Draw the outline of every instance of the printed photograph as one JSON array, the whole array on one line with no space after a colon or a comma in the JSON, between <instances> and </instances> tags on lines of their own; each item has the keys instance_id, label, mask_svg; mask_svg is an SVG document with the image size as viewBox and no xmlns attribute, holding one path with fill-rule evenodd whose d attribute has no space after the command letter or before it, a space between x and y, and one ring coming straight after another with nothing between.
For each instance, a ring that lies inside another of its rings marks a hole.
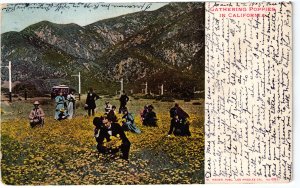
<instances>
[{"instance_id":1,"label":"printed photograph","mask_svg":"<svg viewBox=\"0 0 300 188\"><path fill-rule=\"evenodd\" d=\"M205 72L205 4L200 2L142 3L35 3L1 4L1 163L1 182L7 185L87 185L180 184L204 184L204 156Z\"/></svg>"}]
</instances>

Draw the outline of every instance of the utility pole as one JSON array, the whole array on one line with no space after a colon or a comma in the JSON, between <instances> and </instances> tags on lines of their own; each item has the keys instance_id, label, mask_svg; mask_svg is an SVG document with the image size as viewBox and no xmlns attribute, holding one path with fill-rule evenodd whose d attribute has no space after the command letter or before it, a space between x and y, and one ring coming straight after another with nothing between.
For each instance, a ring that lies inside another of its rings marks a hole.
<instances>
[{"instance_id":1,"label":"utility pole","mask_svg":"<svg viewBox=\"0 0 300 188\"><path fill-rule=\"evenodd\" d=\"M12 102L12 84L11 69L11 62L10 60L8 66L2 66L0 67L5 67L9 69L9 102Z\"/></svg>"},{"instance_id":2,"label":"utility pole","mask_svg":"<svg viewBox=\"0 0 300 188\"><path fill-rule=\"evenodd\" d=\"M147 82L144 84L141 85L145 85L145 94L148 94L148 86Z\"/></svg>"},{"instance_id":3,"label":"utility pole","mask_svg":"<svg viewBox=\"0 0 300 188\"><path fill-rule=\"evenodd\" d=\"M27 99L27 88L25 88L24 93L24 97L26 101Z\"/></svg>"},{"instance_id":4,"label":"utility pole","mask_svg":"<svg viewBox=\"0 0 300 188\"><path fill-rule=\"evenodd\" d=\"M79 100L80 102L81 96L81 76L80 71L78 75L70 75L73 76L77 76L78 78L78 82L79 82L78 86Z\"/></svg>"},{"instance_id":5,"label":"utility pole","mask_svg":"<svg viewBox=\"0 0 300 188\"><path fill-rule=\"evenodd\" d=\"M124 86L123 87L124 83L123 85L124 81L123 83L123 78L121 78L120 81L116 81L119 82L120 82L120 91L119 92L121 96L123 94ZM118 94L118 91L116 91L116 94Z\"/></svg>"},{"instance_id":6,"label":"utility pole","mask_svg":"<svg viewBox=\"0 0 300 188\"><path fill-rule=\"evenodd\" d=\"M121 86L120 94L122 94L124 89L123 86L123 78L120 80Z\"/></svg>"}]
</instances>

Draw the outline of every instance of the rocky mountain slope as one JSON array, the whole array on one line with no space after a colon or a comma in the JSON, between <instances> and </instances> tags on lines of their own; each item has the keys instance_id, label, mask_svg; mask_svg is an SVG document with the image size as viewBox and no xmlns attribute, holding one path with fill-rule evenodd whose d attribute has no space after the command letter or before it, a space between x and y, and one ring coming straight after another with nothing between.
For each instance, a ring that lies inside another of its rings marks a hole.
<instances>
[{"instance_id":1,"label":"rocky mountain slope","mask_svg":"<svg viewBox=\"0 0 300 188\"><path fill-rule=\"evenodd\" d=\"M100 93L114 93L120 87L117 81L123 78L126 90L141 91L144 82L148 82L149 88L154 93L158 92L158 85L164 84L166 90L175 93L192 93L194 89L204 90L204 3L171 3L157 10L134 13L99 21L84 27L74 24L59 24L43 21L30 26L20 32L8 32L1 35L2 64L12 61L13 71L13 81L19 81L23 84L30 84L35 86L38 91L49 92L52 86L58 84L67 84L75 88L77 87L77 79L71 76L81 71L84 91L93 86ZM7 79L7 70L2 69L2 81Z\"/></svg>"}]
</instances>

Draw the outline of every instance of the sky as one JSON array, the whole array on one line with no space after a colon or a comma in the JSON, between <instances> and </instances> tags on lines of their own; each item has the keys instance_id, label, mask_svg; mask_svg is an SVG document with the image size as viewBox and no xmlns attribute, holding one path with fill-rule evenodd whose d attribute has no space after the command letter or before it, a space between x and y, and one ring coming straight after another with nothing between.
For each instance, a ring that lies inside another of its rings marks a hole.
<instances>
[{"instance_id":1,"label":"sky","mask_svg":"<svg viewBox=\"0 0 300 188\"><path fill-rule=\"evenodd\" d=\"M155 10L167 4L168 3L154 3L156 2L149 3L144 2L140 3L77 3L73 4L67 3L33 4L35 3L21 4L8 4L2 7L1 20L1 34L10 31L20 31L28 26L38 22L46 20L55 23L62 24L75 23L81 26L84 26L95 22L101 20L122 15L139 11L150 11Z\"/></svg>"}]
</instances>

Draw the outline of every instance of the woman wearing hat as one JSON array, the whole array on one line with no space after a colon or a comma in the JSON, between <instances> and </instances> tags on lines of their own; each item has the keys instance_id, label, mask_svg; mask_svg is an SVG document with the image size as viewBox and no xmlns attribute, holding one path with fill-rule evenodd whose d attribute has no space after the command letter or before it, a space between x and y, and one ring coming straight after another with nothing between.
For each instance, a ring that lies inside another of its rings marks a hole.
<instances>
[{"instance_id":1,"label":"woman wearing hat","mask_svg":"<svg viewBox=\"0 0 300 188\"><path fill-rule=\"evenodd\" d=\"M74 92L75 91L71 91L67 97L68 103L67 109L68 113L68 119L72 119L74 115L75 107L75 100L76 102Z\"/></svg>"},{"instance_id":2,"label":"woman wearing hat","mask_svg":"<svg viewBox=\"0 0 300 188\"><path fill-rule=\"evenodd\" d=\"M66 116L67 116L66 112L64 111L65 109L65 103L66 101L64 97L62 92L60 92L59 97L58 95L55 99L56 104L55 113L55 119L58 120L62 110L65 112L63 112L65 117Z\"/></svg>"},{"instance_id":3,"label":"woman wearing hat","mask_svg":"<svg viewBox=\"0 0 300 188\"><path fill-rule=\"evenodd\" d=\"M39 101L36 101L33 103L34 107L31 111L29 115L29 118L31 127L33 127L37 125L39 125L43 126L44 122L44 118L45 114L43 110L38 106L40 105Z\"/></svg>"}]
</instances>

